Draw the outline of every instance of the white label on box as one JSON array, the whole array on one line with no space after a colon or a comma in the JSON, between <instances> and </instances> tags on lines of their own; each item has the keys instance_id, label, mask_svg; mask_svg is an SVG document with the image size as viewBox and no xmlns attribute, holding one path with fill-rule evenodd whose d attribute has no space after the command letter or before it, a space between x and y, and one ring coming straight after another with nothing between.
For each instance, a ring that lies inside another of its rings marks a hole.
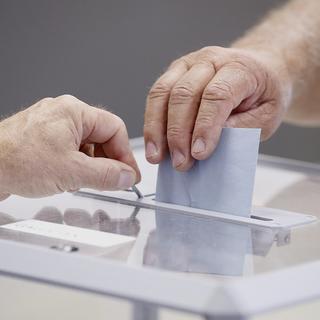
<instances>
[{"instance_id":1,"label":"white label on box","mask_svg":"<svg viewBox=\"0 0 320 320\"><path fill-rule=\"evenodd\" d=\"M25 220L1 226L0 228L4 228L10 230L27 233L43 236L69 241L81 243L90 245L102 247L108 247L115 246L126 243L134 241L136 239L133 237L125 236L117 234L81 228L67 225L48 222L37 220Z\"/></svg>"}]
</instances>

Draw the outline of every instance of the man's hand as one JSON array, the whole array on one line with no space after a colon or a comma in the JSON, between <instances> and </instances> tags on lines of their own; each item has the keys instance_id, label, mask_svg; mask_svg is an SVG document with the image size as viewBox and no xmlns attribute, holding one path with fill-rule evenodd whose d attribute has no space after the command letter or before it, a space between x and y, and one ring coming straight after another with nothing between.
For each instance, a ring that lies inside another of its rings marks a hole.
<instances>
[{"instance_id":1,"label":"man's hand","mask_svg":"<svg viewBox=\"0 0 320 320\"><path fill-rule=\"evenodd\" d=\"M168 69L153 85L147 99L144 130L147 160L152 163L160 163L169 148L174 168L182 171L187 170L192 166L194 159L202 160L207 158L214 150L218 143L222 127L253 127L262 128L262 140L269 138L278 127L290 101L291 93L291 85L288 79L286 67L278 56L247 49L239 49L216 47L207 47L174 61Z\"/></svg>"},{"instance_id":2,"label":"man's hand","mask_svg":"<svg viewBox=\"0 0 320 320\"><path fill-rule=\"evenodd\" d=\"M123 121L112 113L90 106L72 96L64 95L56 98L45 98L29 108L5 120L0 123L0 195L2 199L11 194L32 197L46 196L66 191L73 191L83 187L94 188L100 190L112 190L129 188L140 180L140 172L129 146L128 135Z\"/></svg>"}]
</instances>

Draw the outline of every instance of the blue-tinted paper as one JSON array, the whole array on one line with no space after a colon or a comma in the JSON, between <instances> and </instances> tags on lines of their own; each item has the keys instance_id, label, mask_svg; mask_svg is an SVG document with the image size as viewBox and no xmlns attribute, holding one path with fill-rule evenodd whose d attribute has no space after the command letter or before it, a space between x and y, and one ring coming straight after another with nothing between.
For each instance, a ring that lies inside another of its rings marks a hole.
<instances>
[{"instance_id":1,"label":"blue-tinted paper","mask_svg":"<svg viewBox=\"0 0 320 320\"><path fill-rule=\"evenodd\" d=\"M260 129L238 128L224 128L218 145L213 154L206 160L196 161L193 167L187 172L178 172L172 166L170 156L159 164L156 195L156 200L164 202L227 213L242 216L250 216L255 174L257 162L260 137Z\"/></svg>"},{"instance_id":2,"label":"blue-tinted paper","mask_svg":"<svg viewBox=\"0 0 320 320\"><path fill-rule=\"evenodd\" d=\"M222 222L214 219L202 219L198 216L194 217L178 213L165 211L157 209L155 218L156 228L149 236L147 245L144 252L144 264L159 267L157 268L172 270L182 272L194 272L232 276L242 275L246 271L246 255L252 253L251 236L251 229L247 226Z\"/></svg>"}]
</instances>

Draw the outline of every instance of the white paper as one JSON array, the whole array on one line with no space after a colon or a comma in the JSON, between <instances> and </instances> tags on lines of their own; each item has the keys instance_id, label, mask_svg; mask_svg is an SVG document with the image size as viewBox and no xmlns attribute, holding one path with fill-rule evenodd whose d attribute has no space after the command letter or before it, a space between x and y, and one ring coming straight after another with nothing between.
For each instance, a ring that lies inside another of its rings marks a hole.
<instances>
[{"instance_id":1,"label":"white paper","mask_svg":"<svg viewBox=\"0 0 320 320\"><path fill-rule=\"evenodd\" d=\"M42 236L85 244L92 245L100 247L108 247L120 245L126 243L132 242L136 239L133 237L125 236L117 234L110 233L87 229L66 225L36 220L31 219L17 222L1 226L0 228Z\"/></svg>"},{"instance_id":2,"label":"white paper","mask_svg":"<svg viewBox=\"0 0 320 320\"><path fill-rule=\"evenodd\" d=\"M213 154L206 160L200 161L196 161L193 167L187 172L179 172L173 168L169 157L160 163L158 172L156 200L171 203L232 214L242 216L250 216L255 174L257 162L260 137L260 129L234 128L223 128L219 143Z\"/></svg>"},{"instance_id":3,"label":"white paper","mask_svg":"<svg viewBox=\"0 0 320 320\"><path fill-rule=\"evenodd\" d=\"M137 186L141 193L144 195L154 194L155 193L155 189L158 165L150 164L146 159L145 154L145 150L144 146L141 147L133 150L134 155L142 174L141 179L141 181Z\"/></svg>"}]
</instances>

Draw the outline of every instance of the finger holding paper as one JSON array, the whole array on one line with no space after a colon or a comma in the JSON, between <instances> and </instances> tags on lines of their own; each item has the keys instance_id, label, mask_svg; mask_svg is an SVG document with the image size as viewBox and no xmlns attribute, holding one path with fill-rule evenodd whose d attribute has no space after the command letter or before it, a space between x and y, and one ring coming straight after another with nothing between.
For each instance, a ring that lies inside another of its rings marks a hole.
<instances>
[{"instance_id":1,"label":"finger holding paper","mask_svg":"<svg viewBox=\"0 0 320 320\"><path fill-rule=\"evenodd\" d=\"M0 200L12 194L28 197L38 197L47 196L67 191L73 191L84 187L102 190L115 190L129 188L140 180L140 173L129 144L127 130L122 120L115 115L102 109L93 107L70 95L65 95L55 98L45 98L21 112L0 122L1 139L0 144ZM92 148L99 150L98 155Z\"/></svg>"},{"instance_id":2,"label":"finger holding paper","mask_svg":"<svg viewBox=\"0 0 320 320\"><path fill-rule=\"evenodd\" d=\"M166 153L170 153L173 167L180 171L185 171L191 168L195 160L203 160L208 158L216 148L223 127L239 127L262 128L261 140L269 138L279 126L290 101L290 84L287 78L286 67L279 57L275 55L262 53L257 50L215 47L207 47L187 55L177 60L174 65L179 63L186 67L172 76L172 67L156 82L155 87L162 88L157 95L157 103L149 97L154 97L154 89L151 89L146 106L144 135L145 139L147 160L152 163L158 163L165 158ZM171 78L171 82L164 82L166 78Z\"/></svg>"}]
</instances>

